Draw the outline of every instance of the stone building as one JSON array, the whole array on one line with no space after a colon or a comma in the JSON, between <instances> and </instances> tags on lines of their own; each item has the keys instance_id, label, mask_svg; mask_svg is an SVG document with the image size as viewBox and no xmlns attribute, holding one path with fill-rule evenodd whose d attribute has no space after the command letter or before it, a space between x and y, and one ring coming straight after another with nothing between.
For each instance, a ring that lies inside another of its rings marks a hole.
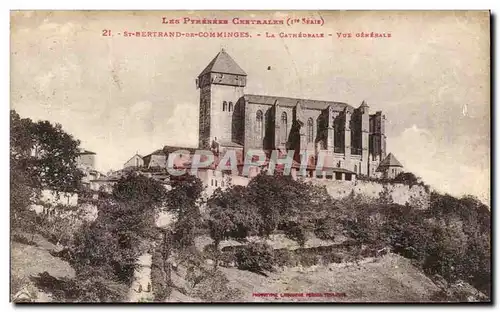
<instances>
[{"instance_id":1,"label":"stone building","mask_svg":"<svg viewBox=\"0 0 500 312\"><path fill-rule=\"evenodd\" d=\"M96 153L93 152L88 150L82 149L80 149L78 154L77 163L80 168L89 170L91 169L95 169L95 159Z\"/></svg>"},{"instance_id":2,"label":"stone building","mask_svg":"<svg viewBox=\"0 0 500 312\"><path fill-rule=\"evenodd\" d=\"M342 102L292 98L286 97L246 94L245 89L247 82L247 73L222 49L196 79L196 85L200 92L199 113L199 147L205 149L213 148L215 143L220 154L231 148L243 155L249 149L261 149L268 153L275 149L283 152L294 151L294 159L300 164L300 155L306 151L310 155L309 164L316 165L318 161L324 161L323 166L343 175L351 173L357 175L376 176L379 163L386 155L385 117L380 110L372 114L368 105L364 100L357 108Z\"/></svg>"},{"instance_id":3,"label":"stone building","mask_svg":"<svg viewBox=\"0 0 500 312\"><path fill-rule=\"evenodd\" d=\"M392 179L393 179L404 170L402 165L396 158L392 153L389 153L385 159L380 163L376 171L381 173L383 178Z\"/></svg>"},{"instance_id":4,"label":"stone building","mask_svg":"<svg viewBox=\"0 0 500 312\"><path fill-rule=\"evenodd\" d=\"M128 168L132 167L139 168L143 166L144 165L144 161L142 156L137 153L135 155L131 157L128 161L126 161L123 167L124 168Z\"/></svg>"},{"instance_id":5,"label":"stone building","mask_svg":"<svg viewBox=\"0 0 500 312\"><path fill-rule=\"evenodd\" d=\"M385 117L380 110L372 114L368 105L364 100L357 108L342 102L292 98L286 97L246 94L247 73L222 49L195 80L200 93L199 108L199 149L212 151L214 155L214 163L197 169L196 174L206 188L205 192L208 197L218 188L224 189L232 185L247 185L250 180L268 167L271 153L277 150L281 158L291 153L294 158L291 174L294 178L298 178L303 153L307 152L306 180L332 180L334 185L354 185L360 175L372 177L395 177L403 168L392 154L386 155ZM191 173L193 156L197 149L192 147L165 146L143 157L135 154L125 165L123 171L140 167L144 174L168 184L168 176L163 173L166 168L186 169L186 173ZM264 151L268 159L263 164L249 168L249 172L244 172L244 161L246 153L251 150ZM237 173L217 170L219 163L228 150L234 150L238 161ZM168 164L170 154L177 151L172 163ZM318 163L322 164L323 171L316 170ZM104 183L117 183L108 179Z\"/></svg>"},{"instance_id":6,"label":"stone building","mask_svg":"<svg viewBox=\"0 0 500 312\"><path fill-rule=\"evenodd\" d=\"M143 157L143 164L139 167L148 168L167 168L168 157L170 153L176 152L183 151L187 154L191 155L195 153L196 149L191 147L166 146L153 152ZM187 160L183 158L183 154L179 154L179 159L176 158L174 162L184 164Z\"/></svg>"},{"instance_id":7,"label":"stone building","mask_svg":"<svg viewBox=\"0 0 500 312\"><path fill-rule=\"evenodd\" d=\"M86 189L90 188L90 181L100 178L104 174L95 169L95 163L96 153L85 149L80 149L76 162L78 167L84 174L82 178L82 184Z\"/></svg>"}]
</instances>

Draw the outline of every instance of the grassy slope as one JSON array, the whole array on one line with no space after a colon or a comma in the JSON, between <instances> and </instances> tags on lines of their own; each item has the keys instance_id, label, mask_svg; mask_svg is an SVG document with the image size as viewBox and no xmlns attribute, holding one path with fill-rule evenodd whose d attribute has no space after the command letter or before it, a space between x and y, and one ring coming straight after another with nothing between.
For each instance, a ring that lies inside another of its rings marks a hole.
<instances>
[{"instance_id":1,"label":"grassy slope","mask_svg":"<svg viewBox=\"0 0 500 312\"><path fill-rule=\"evenodd\" d=\"M232 287L239 288L244 295L242 301L328 301L371 302L406 302L411 301L415 302L428 301L433 292L438 290L437 286L427 277L406 259L395 254L389 254L377 259L366 259L358 264L350 263L332 264L328 266L318 266L307 268L286 268L279 272L271 274L267 277L234 268L221 268L230 281ZM313 298L265 298L252 296L253 292L266 293L295 293L345 293L347 297Z\"/></svg>"},{"instance_id":2,"label":"grassy slope","mask_svg":"<svg viewBox=\"0 0 500 312\"><path fill-rule=\"evenodd\" d=\"M367 258L357 263L349 263L331 264L327 266L315 266L307 268L285 268L265 276L235 268L219 268L229 280L229 287L241 290L241 295L236 301L243 302L273 302L296 301L319 302L329 301L346 302L424 302L429 301L433 293L438 290L437 286L407 259L394 254L388 254L379 258ZM280 295L286 293L345 293L346 297L285 298ZM185 280L185 270L183 267L179 272L172 275L174 284L183 288L189 289ZM184 295L174 291L168 301L186 302L200 301L200 299ZM254 293L276 293L279 298L267 297L254 297Z\"/></svg>"},{"instance_id":3,"label":"grassy slope","mask_svg":"<svg viewBox=\"0 0 500 312\"><path fill-rule=\"evenodd\" d=\"M268 277L235 268L220 268L229 280L232 288L240 289L243 294L239 301L272 301L337 301L360 302L416 302L429 301L431 296L438 288L424 273L411 264L409 260L395 254L389 254L378 259L368 258L358 263L333 263L327 266L315 266L308 268L284 268L277 272L270 273ZM252 293L275 293L279 295L285 293L345 293L347 297L287 298L281 297L277 299L270 297L255 297ZM265 241L275 248L284 248L295 249L299 245L281 235L273 235L272 239ZM306 247L311 247L332 244L315 238L311 238L306 242ZM199 250L211 242L210 238L203 236L197 238L197 246ZM239 245L239 243L231 241L224 241L221 246ZM190 301L186 298L178 298L174 301ZM178 282L182 281L182 276L178 276Z\"/></svg>"},{"instance_id":4,"label":"grassy slope","mask_svg":"<svg viewBox=\"0 0 500 312\"><path fill-rule=\"evenodd\" d=\"M328 301L389 302L427 301L434 291L439 290L435 284L405 258L393 254L389 254L380 258L374 259L365 259L358 264L354 263L331 264L327 266L315 266L308 268L286 268L274 273L270 273L268 277L235 268L220 268L230 282L230 287L240 289L242 294L238 301ZM48 252L56 247L38 235L35 240L39 246L31 246L13 242L11 248L11 260L12 288L13 295L22 287L30 283L29 277L45 271L55 277L74 277L74 271L68 263L52 256ZM252 293L324 293L326 292L346 293L346 297L314 298L270 298L254 297ZM175 290L169 301L175 301L188 302L201 300L185 296ZM186 286L183 276L173 273L174 283L180 286ZM49 301L50 297L36 290L39 301Z\"/></svg>"},{"instance_id":5,"label":"grassy slope","mask_svg":"<svg viewBox=\"0 0 500 312\"><path fill-rule=\"evenodd\" d=\"M26 286L31 294L35 293L37 297L37 301L42 302L50 301L50 297L46 294L41 292L32 285L30 278L46 271L55 278L66 277L70 278L74 277L75 273L72 267L66 262L57 257L53 257L49 252L55 248L55 246L37 234L34 240L38 246L27 245L16 242L12 242L11 247L11 294L13 295Z\"/></svg>"}]
</instances>

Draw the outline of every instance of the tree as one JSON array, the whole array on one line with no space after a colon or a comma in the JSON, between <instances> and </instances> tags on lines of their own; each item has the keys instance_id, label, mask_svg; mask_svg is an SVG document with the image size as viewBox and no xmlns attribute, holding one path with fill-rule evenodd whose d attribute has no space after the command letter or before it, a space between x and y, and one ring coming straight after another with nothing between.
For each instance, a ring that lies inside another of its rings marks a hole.
<instances>
[{"instance_id":1,"label":"tree","mask_svg":"<svg viewBox=\"0 0 500 312\"><path fill-rule=\"evenodd\" d=\"M286 236L302 245L305 243L307 233L313 231L317 219L323 218L332 213L333 201L324 186L319 186L298 180L294 180L291 176L286 176L281 174L269 175L265 173L261 173L250 182L248 187L250 196L255 205L259 208L259 213L263 222L260 233L264 235L269 235L277 229L283 230Z\"/></svg>"},{"instance_id":2,"label":"tree","mask_svg":"<svg viewBox=\"0 0 500 312\"><path fill-rule=\"evenodd\" d=\"M272 247L264 243L252 242L242 248L237 249L235 256L237 265L239 269L243 270L247 270L253 272L265 275L264 271L273 271L274 259L274 255Z\"/></svg>"},{"instance_id":3,"label":"tree","mask_svg":"<svg viewBox=\"0 0 500 312\"><path fill-rule=\"evenodd\" d=\"M112 280L128 284L132 279L135 266L139 256L149 248L149 242L158 237L155 222L156 212L165 206L166 190L160 182L136 173L132 173L128 176L122 178L117 182L112 197L102 200L99 206L99 216L93 223L84 224L76 234L70 250L72 262L78 274L93 269L98 269Z\"/></svg>"},{"instance_id":4,"label":"tree","mask_svg":"<svg viewBox=\"0 0 500 312\"><path fill-rule=\"evenodd\" d=\"M33 165L30 155L31 147L33 143L31 134L33 124L30 119L22 119L15 111L11 110L10 115L10 205L11 219L13 227L23 225L18 222L23 219L19 217L35 199L39 196L38 181L30 170Z\"/></svg>"},{"instance_id":5,"label":"tree","mask_svg":"<svg viewBox=\"0 0 500 312\"><path fill-rule=\"evenodd\" d=\"M53 125L46 121L33 122L30 118L22 118L12 109L10 115L10 199L12 220L14 226L20 225L19 214L38 199L42 188L46 188L56 191L76 191L79 187L82 173L77 167L78 146L80 142L65 132L59 124Z\"/></svg>"},{"instance_id":6,"label":"tree","mask_svg":"<svg viewBox=\"0 0 500 312\"><path fill-rule=\"evenodd\" d=\"M222 240L232 238L238 240L243 240L250 235L258 233L262 224L262 219L257 208L251 200L247 188L240 186L233 186L223 191L217 189L207 202L209 209L207 224L209 229L210 235L214 242L214 250L218 257L219 251L219 245ZM214 266L218 266L218 259L215 260Z\"/></svg>"},{"instance_id":7,"label":"tree","mask_svg":"<svg viewBox=\"0 0 500 312\"><path fill-rule=\"evenodd\" d=\"M319 216L316 214L323 209L323 205L328 205L331 201L327 195L326 190L301 181L294 180L291 176L286 176L281 174L269 175L266 173L261 173L252 179L248 186L248 193L254 203L259 209L259 213L263 221L260 234L268 236L282 225L290 221L309 227L306 223Z\"/></svg>"},{"instance_id":8,"label":"tree","mask_svg":"<svg viewBox=\"0 0 500 312\"><path fill-rule=\"evenodd\" d=\"M393 180L393 182L406 184L407 185L412 186L418 184L420 181L420 179L414 174L410 172L400 172Z\"/></svg>"},{"instance_id":9,"label":"tree","mask_svg":"<svg viewBox=\"0 0 500 312\"><path fill-rule=\"evenodd\" d=\"M167 201L167 192L164 186L156 180L147 177L138 173L133 172L131 173L120 178L120 179L114 187L112 193L115 200L120 202L141 204L147 206L152 209L158 209Z\"/></svg>"},{"instance_id":10,"label":"tree","mask_svg":"<svg viewBox=\"0 0 500 312\"><path fill-rule=\"evenodd\" d=\"M203 190L203 185L201 181L198 177L187 174L179 176L171 176L170 183L171 189L168 193L166 202L167 210L173 212L176 217L176 222L174 223L172 232L173 240L178 248L186 248L194 246L194 241L197 229L199 229L201 225L201 214L199 208L201 194Z\"/></svg>"},{"instance_id":11,"label":"tree","mask_svg":"<svg viewBox=\"0 0 500 312\"><path fill-rule=\"evenodd\" d=\"M77 166L77 159L79 155L79 148L80 142L64 131L60 124L53 125L47 121L39 121L33 125L32 130L33 141L32 151L34 155L34 163L33 172L40 180L41 186L57 192L68 192L77 191L81 186L82 171Z\"/></svg>"}]
</instances>

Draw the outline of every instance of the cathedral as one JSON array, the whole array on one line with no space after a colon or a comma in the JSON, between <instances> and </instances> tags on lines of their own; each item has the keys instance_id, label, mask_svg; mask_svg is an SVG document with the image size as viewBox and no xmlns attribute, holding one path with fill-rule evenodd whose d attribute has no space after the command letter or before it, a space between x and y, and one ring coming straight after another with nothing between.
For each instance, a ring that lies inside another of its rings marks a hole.
<instances>
[{"instance_id":1,"label":"cathedral","mask_svg":"<svg viewBox=\"0 0 500 312\"><path fill-rule=\"evenodd\" d=\"M205 149L217 147L217 152L223 152L229 149L235 149L240 156L252 149L260 149L269 154L272 150L278 150L284 153L294 151L294 159L300 164L300 156L305 151L312 157L307 161L312 167L322 160L324 166L335 172L340 171L347 172L351 175L380 176L379 166L386 157L385 117L380 110L371 114L369 105L364 101L357 107L341 102L293 98L274 96L246 94L247 74L223 48L200 74L196 80L196 86L200 91L199 114L199 148ZM395 168L383 166L385 170ZM384 171L383 176L391 175ZM400 165L396 169L400 170L402 166L396 161Z\"/></svg>"}]
</instances>

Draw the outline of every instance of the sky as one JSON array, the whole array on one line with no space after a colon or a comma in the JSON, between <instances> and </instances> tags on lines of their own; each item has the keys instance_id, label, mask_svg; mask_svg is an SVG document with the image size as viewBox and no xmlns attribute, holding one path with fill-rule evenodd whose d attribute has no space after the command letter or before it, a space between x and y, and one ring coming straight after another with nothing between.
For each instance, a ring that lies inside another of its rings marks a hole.
<instances>
[{"instance_id":1,"label":"sky","mask_svg":"<svg viewBox=\"0 0 500 312\"><path fill-rule=\"evenodd\" d=\"M97 153L97 168L102 171L119 168L137 152L143 156L165 145L196 147L198 140L198 106L199 92L195 85L196 77L223 47L248 75L245 93L345 102L357 108L364 99L370 107L371 113L380 110L386 115L387 150L395 155L408 171L413 172L439 191L458 196L470 193L487 202L490 196L490 69L489 17L487 12L448 11L440 12L343 11L239 12L183 11L43 12L22 11L11 14L11 107L24 117L60 123L65 130L81 141L81 147ZM124 31L238 31L251 33L252 38L139 38L122 36ZM309 18L323 21L324 25L235 25L230 22L234 16L243 19L268 19ZM183 17L229 19L229 25L182 25ZM332 33L323 39L279 38L279 33ZM391 34L390 38L359 38L354 35L361 32ZM162 24L162 17L181 19L181 24ZM337 33L352 34L351 38L338 38ZM102 36L104 29L109 29L114 36ZM265 32L275 34L276 38L266 38Z\"/></svg>"}]
</instances>

